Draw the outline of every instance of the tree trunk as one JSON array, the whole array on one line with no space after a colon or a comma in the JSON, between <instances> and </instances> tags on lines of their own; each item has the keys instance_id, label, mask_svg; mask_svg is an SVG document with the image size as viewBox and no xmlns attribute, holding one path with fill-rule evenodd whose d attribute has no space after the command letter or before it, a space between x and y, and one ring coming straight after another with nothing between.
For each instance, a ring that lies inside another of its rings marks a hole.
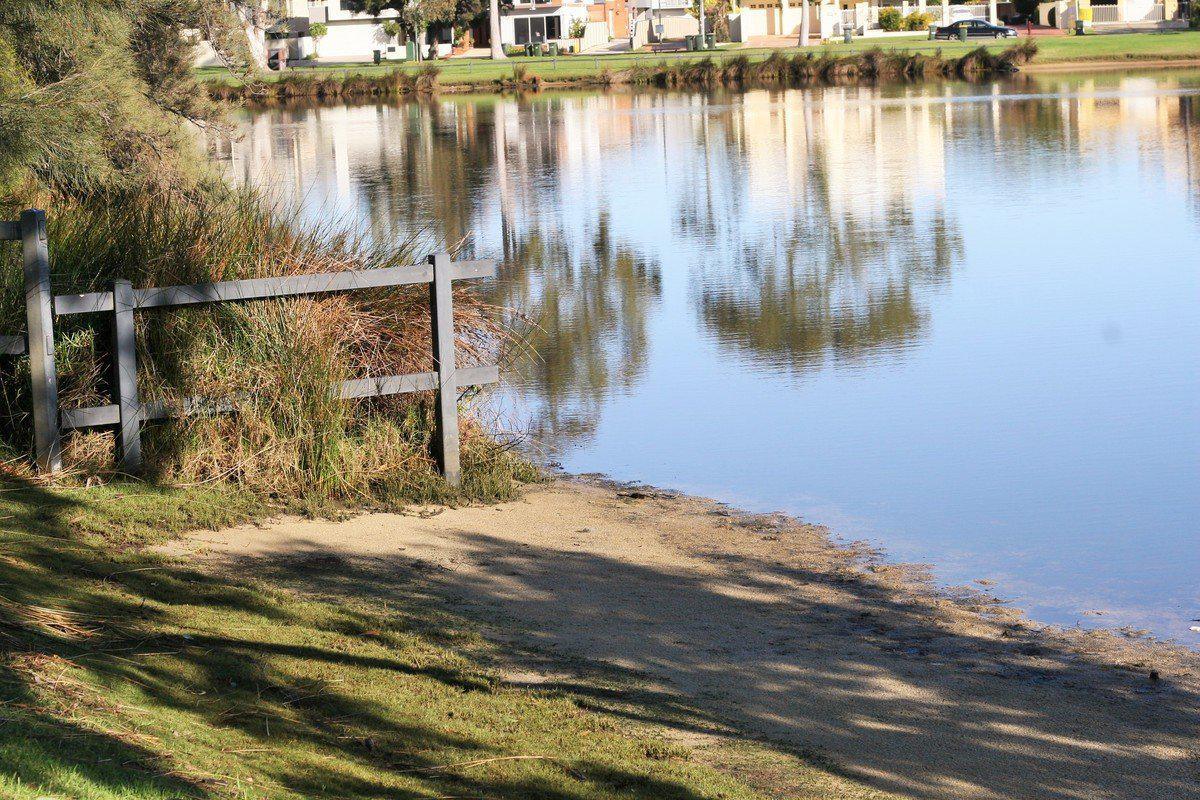
<instances>
[{"instance_id":1,"label":"tree trunk","mask_svg":"<svg viewBox=\"0 0 1200 800\"><path fill-rule=\"evenodd\" d=\"M489 11L489 31L491 59L495 60L499 60L507 58L501 40L501 34L499 4L499 0L490 0Z\"/></svg>"},{"instance_id":2,"label":"tree trunk","mask_svg":"<svg viewBox=\"0 0 1200 800\"><path fill-rule=\"evenodd\" d=\"M802 18L800 27L799 42L799 46L806 47L810 45L811 27L811 19L810 0L803 0L802 7Z\"/></svg>"},{"instance_id":3,"label":"tree trunk","mask_svg":"<svg viewBox=\"0 0 1200 800\"><path fill-rule=\"evenodd\" d=\"M266 47L265 31L266 21L266 3L262 0L236 0L232 4L232 10L246 37L248 53L252 67L265 72L268 68L268 55Z\"/></svg>"}]
</instances>

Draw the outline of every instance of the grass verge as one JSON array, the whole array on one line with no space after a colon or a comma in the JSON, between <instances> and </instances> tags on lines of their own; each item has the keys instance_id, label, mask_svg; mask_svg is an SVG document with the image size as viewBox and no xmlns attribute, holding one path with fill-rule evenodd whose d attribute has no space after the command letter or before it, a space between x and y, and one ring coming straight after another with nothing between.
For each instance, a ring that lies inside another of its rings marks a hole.
<instances>
[{"instance_id":1,"label":"grass verge","mask_svg":"<svg viewBox=\"0 0 1200 800\"><path fill-rule=\"evenodd\" d=\"M486 666L490 648L468 622L414 591L383 605L332 604L280 585L203 573L147 552L146 546L186 529L246 522L273 511L255 497L223 487L177 490L126 482L85 489L48 488L10 480L0 485L0 796L21 800L51 797L81 800L164 800L168 798L340 798L416 797L573 799L621 797L687 800L762 797L751 784L712 766L711 761L729 762L740 776L763 754L774 776L783 769L799 797L883 797L789 754L768 753L757 744L736 744L731 759L674 744L629 719L653 720L663 712L625 697L620 715L562 691L539 691L507 684ZM336 570L318 559L305 569Z\"/></svg>"}]
</instances>

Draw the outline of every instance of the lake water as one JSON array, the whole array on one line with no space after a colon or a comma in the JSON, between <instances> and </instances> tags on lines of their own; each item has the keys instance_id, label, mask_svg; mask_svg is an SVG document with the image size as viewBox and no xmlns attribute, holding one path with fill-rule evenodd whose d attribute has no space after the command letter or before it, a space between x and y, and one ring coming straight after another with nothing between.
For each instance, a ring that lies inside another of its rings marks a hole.
<instances>
[{"instance_id":1,"label":"lake water","mask_svg":"<svg viewBox=\"0 0 1200 800\"><path fill-rule=\"evenodd\" d=\"M1136 626L1195 645L1200 587L1200 72L1017 75L997 82L709 93L578 92L244 112L240 139L213 148L232 174L267 185L314 217L341 216L384 238L424 235L504 262L494 299L536 318L536 359L523 359L510 371L500 404L539 453L574 472L600 472L718 498L752 510L784 510L885 547L894 559L930 561L942 582L995 581L993 590L1045 620L1067 624Z\"/></svg>"}]
</instances>

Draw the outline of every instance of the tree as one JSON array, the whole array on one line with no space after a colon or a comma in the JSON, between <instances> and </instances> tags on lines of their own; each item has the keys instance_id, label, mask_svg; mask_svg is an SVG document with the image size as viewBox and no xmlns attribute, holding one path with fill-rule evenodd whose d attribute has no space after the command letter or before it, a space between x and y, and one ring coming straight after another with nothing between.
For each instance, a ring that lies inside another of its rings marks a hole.
<instances>
[{"instance_id":1,"label":"tree","mask_svg":"<svg viewBox=\"0 0 1200 800\"><path fill-rule=\"evenodd\" d=\"M489 7L489 32L491 56L492 60L497 60L506 58L501 40L499 5L499 0L490 0Z\"/></svg>"},{"instance_id":2,"label":"tree","mask_svg":"<svg viewBox=\"0 0 1200 800\"><path fill-rule=\"evenodd\" d=\"M810 0L802 0L802 17L798 44L802 47L806 47L810 45L811 31L811 17Z\"/></svg>"},{"instance_id":3,"label":"tree","mask_svg":"<svg viewBox=\"0 0 1200 800\"><path fill-rule=\"evenodd\" d=\"M480 5L484 0L345 0L346 7L351 11L378 16L386 10L396 11L401 24L410 38L418 40L429 24L450 24L464 28L484 10ZM490 21L491 57L495 59L505 58L501 41L499 23L499 0L487 0Z\"/></svg>"},{"instance_id":4,"label":"tree","mask_svg":"<svg viewBox=\"0 0 1200 800\"><path fill-rule=\"evenodd\" d=\"M186 45L185 32L194 31L229 49L231 62L246 57L234 47L240 33L221 0L7 0L0 4L0 203L9 202L33 185L67 195L85 195L109 189L121 190L150 184L173 189L185 183L180 177L192 167L177 154L191 148L190 137L181 119L198 126L218 125L222 116L192 75L193 48Z\"/></svg>"},{"instance_id":5,"label":"tree","mask_svg":"<svg viewBox=\"0 0 1200 800\"><path fill-rule=\"evenodd\" d=\"M314 55L316 55L320 42L328 33L328 27L325 23L317 22L310 25L309 34L314 42Z\"/></svg>"}]
</instances>

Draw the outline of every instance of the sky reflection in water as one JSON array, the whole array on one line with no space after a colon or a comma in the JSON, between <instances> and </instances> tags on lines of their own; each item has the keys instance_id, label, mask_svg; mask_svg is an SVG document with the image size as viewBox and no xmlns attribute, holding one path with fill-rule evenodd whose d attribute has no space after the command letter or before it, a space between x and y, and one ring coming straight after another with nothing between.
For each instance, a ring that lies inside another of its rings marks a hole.
<instances>
[{"instance_id":1,"label":"sky reflection in water","mask_svg":"<svg viewBox=\"0 0 1200 800\"><path fill-rule=\"evenodd\" d=\"M1052 622L1140 626L1196 644L1189 620L1200 615L1200 258L1200 72L1026 76L984 85L951 84L698 94L640 92L542 94L522 98L446 97L431 102L246 111L240 141L214 144L214 155L242 179L263 183L313 216L341 215L390 240L422 234L504 262L494 299L535 317L538 358L522 360L501 401L569 471L599 471L717 497L751 509L787 509L846 535L880 541L896 558L930 560L945 582L995 579L998 591Z\"/></svg>"}]
</instances>

